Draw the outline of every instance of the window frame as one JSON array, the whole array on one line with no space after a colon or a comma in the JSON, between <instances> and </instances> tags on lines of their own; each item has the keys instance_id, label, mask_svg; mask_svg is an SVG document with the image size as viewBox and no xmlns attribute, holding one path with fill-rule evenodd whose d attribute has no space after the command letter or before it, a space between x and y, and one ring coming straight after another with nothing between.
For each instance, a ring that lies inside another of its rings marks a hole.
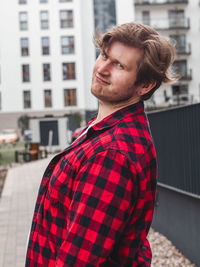
<instances>
[{"instance_id":1,"label":"window frame","mask_svg":"<svg viewBox=\"0 0 200 267\"><path fill-rule=\"evenodd\" d=\"M23 82L27 83L25 82L30 82L30 64L22 64L22 82L25 83ZM26 66L27 67L28 67L26 72L25 70Z\"/></svg>"},{"instance_id":2,"label":"window frame","mask_svg":"<svg viewBox=\"0 0 200 267\"><path fill-rule=\"evenodd\" d=\"M26 109L31 109L31 90L23 90L23 108ZM25 98L25 93L29 93L29 98ZM28 104L26 107L27 102ZM27 99L29 100L26 100Z\"/></svg>"},{"instance_id":3,"label":"window frame","mask_svg":"<svg viewBox=\"0 0 200 267\"><path fill-rule=\"evenodd\" d=\"M52 108L53 104L52 106L52 90L50 89L44 89L43 93L44 91L44 107L47 108ZM46 95L47 92L47 94L50 93L49 95Z\"/></svg>"},{"instance_id":4,"label":"window frame","mask_svg":"<svg viewBox=\"0 0 200 267\"><path fill-rule=\"evenodd\" d=\"M46 82L51 81L51 64L49 63L44 63L42 64L43 74L43 81ZM49 66L49 70L48 71L46 70L45 72L45 64L47 66L48 65ZM44 78L47 77L49 78ZM45 74L46 73L48 74ZM50 76L47 76L48 75Z\"/></svg>"},{"instance_id":5,"label":"window frame","mask_svg":"<svg viewBox=\"0 0 200 267\"><path fill-rule=\"evenodd\" d=\"M62 29L69 28L73 28L74 26L74 19L73 10L71 9L67 10L69 9L65 10L61 10L59 11L60 13L59 12L60 24L60 28ZM66 17L64 17L66 18L62 17L62 13L63 15L65 11L66 13ZM72 15L69 15L70 14Z\"/></svg>"},{"instance_id":6,"label":"window frame","mask_svg":"<svg viewBox=\"0 0 200 267\"><path fill-rule=\"evenodd\" d=\"M64 99L64 107L75 106L77 106L77 89L75 88L65 88L63 89Z\"/></svg>"}]
</instances>

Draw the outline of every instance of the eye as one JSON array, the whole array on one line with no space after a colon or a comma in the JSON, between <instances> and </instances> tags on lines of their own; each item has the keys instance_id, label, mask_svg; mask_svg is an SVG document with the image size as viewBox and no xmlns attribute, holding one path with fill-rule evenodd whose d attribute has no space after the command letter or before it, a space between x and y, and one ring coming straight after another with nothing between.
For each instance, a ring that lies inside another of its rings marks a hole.
<instances>
[{"instance_id":1,"label":"eye","mask_svg":"<svg viewBox=\"0 0 200 267\"><path fill-rule=\"evenodd\" d=\"M114 65L119 69L124 69L124 67L121 63L117 62L114 62Z\"/></svg>"},{"instance_id":2,"label":"eye","mask_svg":"<svg viewBox=\"0 0 200 267\"><path fill-rule=\"evenodd\" d=\"M104 59L107 59L109 57L104 53L102 52L101 54Z\"/></svg>"},{"instance_id":3,"label":"eye","mask_svg":"<svg viewBox=\"0 0 200 267\"><path fill-rule=\"evenodd\" d=\"M117 63L117 65L120 69L124 69L123 65L122 65L119 63Z\"/></svg>"}]
</instances>

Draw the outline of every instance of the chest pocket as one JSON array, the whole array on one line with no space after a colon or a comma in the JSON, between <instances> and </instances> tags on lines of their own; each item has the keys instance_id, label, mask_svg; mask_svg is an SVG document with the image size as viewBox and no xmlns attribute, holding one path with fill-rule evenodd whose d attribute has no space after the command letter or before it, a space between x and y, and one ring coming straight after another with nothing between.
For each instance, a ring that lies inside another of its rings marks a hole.
<instances>
[{"instance_id":1,"label":"chest pocket","mask_svg":"<svg viewBox=\"0 0 200 267\"><path fill-rule=\"evenodd\" d=\"M71 165L65 160L61 159L56 165L54 169L51 177L50 180L47 193L47 198L48 196L51 205L54 206L58 207L64 211L68 209L71 202L71 198L73 181L73 175L74 171Z\"/></svg>"}]
</instances>

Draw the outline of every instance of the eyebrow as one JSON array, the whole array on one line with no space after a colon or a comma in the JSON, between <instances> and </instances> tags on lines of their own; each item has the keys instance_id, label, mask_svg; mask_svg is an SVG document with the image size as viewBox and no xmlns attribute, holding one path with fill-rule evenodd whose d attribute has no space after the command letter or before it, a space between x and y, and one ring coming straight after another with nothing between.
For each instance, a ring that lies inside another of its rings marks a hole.
<instances>
[{"instance_id":1,"label":"eyebrow","mask_svg":"<svg viewBox=\"0 0 200 267\"><path fill-rule=\"evenodd\" d=\"M112 59L111 57L111 60L112 62L121 64L125 69L129 69L129 68L126 64L121 62L117 59ZM102 49L101 54L105 54L106 56L110 58L110 57L106 51L104 49L103 51Z\"/></svg>"}]
</instances>

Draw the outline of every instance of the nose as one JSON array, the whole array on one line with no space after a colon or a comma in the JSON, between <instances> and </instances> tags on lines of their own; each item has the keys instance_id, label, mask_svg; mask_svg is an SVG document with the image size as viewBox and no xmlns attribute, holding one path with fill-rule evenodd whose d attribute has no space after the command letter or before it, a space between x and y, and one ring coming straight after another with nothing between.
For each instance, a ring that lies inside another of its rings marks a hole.
<instances>
[{"instance_id":1,"label":"nose","mask_svg":"<svg viewBox=\"0 0 200 267\"><path fill-rule=\"evenodd\" d=\"M110 64L109 60L108 60L101 62L98 67L98 71L97 69L98 73L99 73L103 75L109 75L110 73Z\"/></svg>"}]
</instances>

